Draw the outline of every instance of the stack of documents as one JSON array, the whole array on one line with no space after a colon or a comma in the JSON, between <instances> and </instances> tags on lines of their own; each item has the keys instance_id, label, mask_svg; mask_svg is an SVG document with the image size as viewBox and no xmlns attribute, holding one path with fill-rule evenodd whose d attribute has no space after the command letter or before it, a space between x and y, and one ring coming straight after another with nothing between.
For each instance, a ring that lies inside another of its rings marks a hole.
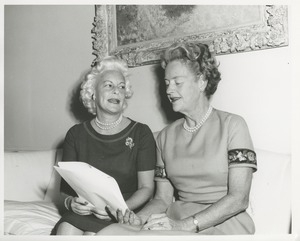
<instances>
[{"instance_id":1,"label":"stack of documents","mask_svg":"<svg viewBox=\"0 0 300 241\"><path fill-rule=\"evenodd\" d=\"M109 206L115 210L120 209L124 213L128 208L124 200L116 180L112 177L88 164L83 162L58 162L58 166L53 166L56 170L68 184L72 187L79 197L89 202L91 205L96 207L101 210L105 210L105 206Z\"/></svg>"}]
</instances>

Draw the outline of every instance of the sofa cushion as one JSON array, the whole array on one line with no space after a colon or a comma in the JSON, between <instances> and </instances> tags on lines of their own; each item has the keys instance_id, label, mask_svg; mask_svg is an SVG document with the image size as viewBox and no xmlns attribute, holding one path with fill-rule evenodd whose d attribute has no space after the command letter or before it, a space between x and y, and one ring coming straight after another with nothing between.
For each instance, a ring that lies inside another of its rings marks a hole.
<instances>
[{"instance_id":1,"label":"sofa cushion","mask_svg":"<svg viewBox=\"0 0 300 241\"><path fill-rule=\"evenodd\" d=\"M256 234L286 234L290 232L291 216L291 156L287 154L278 153L260 149L256 149L258 169L253 175L253 180L250 195L250 205L247 211L249 212L253 219L256 227Z\"/></svg>"},{"instance_id":2,"label":"sofa cushion","mask_svg":"<svg viewBox=\"0 0 300 241\"><path fill-rule=\"evenodd\" d=\"M4 234L9 235L50 235L51 232L54 226L61 217L56 206L53 203L40 201L30 202L4 201Z\"/></svg>"},{"instance_id":3,"label":"sofa cushion","mask_svg":"<svg viewBox=\"0 0 300 241\"><path fill-rule=\"evenodd\" d=\"M290 230L291 206L291 185L290 181L291 169L291 155L278 153L265 150L256 149L258 164L258 171L254 173L252 186L250 196L250 206L247 210L254 220L256 227L256 234L287 234ZM59 193L60 175L54 170L53 165L61 159L61 149L58 153L54 150L50 151L29 153L20 152L16 153L5 153L5 163L4 167L5 179L5 186L4 191L5 195L5 199L10 199L26 201L36 200L55 201ZM23 230L28 228L22 228L21 222L26 226L32 226L36 227L37 224L31 224L30 220L35 221L35 218L31 219L29 215L36 214L31 211L38 209L39 218L45 215L43 211L44 203L41 207L36 208L37 202L21 204L16 202L17 208L12 208L11 202L5 201L5 233L18 233L29 233L29 231ZM43 220L41 222L48 231L52 227L59 218L51 219L51 227L45 227L47 221ZM55 208L54 203L49 206ZM274 218L275 215L281 218ZM49 208L47 205L46 212ZM56 216L55 211L53 215ZM21 215L27 213L25 216ZM40 232L36 230L34 232Z\"/></svg>"},{"instance_id":4,"label":"sofa cushion","mask_svg":"<svg viewBox=\"0 0 300 241\"><path fill-rule=\"evenodd\" d=\"M53 172L53 167L55 160L56 150L50 150L48 151L34 151L12 152L4 152L4 159L5 160L4 167L4 200L30 201L44 200L45 195L50 181L51 176Z\"/></svg>"}]
</instances>

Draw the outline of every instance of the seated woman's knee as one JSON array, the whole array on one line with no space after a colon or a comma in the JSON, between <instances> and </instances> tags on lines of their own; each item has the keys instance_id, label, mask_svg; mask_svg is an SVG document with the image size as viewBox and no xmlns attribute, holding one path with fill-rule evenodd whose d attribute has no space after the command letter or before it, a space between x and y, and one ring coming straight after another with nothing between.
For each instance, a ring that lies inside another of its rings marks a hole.
<instances>
[{"instance_id":1,"label":"seated woman's knee","mask_svg":"<svg viewBox=\"0 0 300 241\"><path fill-rule=\"evenodd\" d=\"M104 229L103 229L96 234L99 235L127 235L131 235L136 233L141 230L139 226L133 226L121 224L116 223L116 224L109 225L109 226Z\"/></svg>"}]
</instances>

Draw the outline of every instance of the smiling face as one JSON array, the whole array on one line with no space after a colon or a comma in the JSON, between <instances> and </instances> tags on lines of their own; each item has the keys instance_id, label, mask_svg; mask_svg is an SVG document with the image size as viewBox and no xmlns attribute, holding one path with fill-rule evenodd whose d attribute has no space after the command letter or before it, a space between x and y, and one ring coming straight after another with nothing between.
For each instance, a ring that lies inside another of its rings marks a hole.
<instances>
[{"instance_id":1,"label":"smiling face","mask_svg":"<svg viewBox=\"0 0 300 241\"><path fill-rule=\"evenodd\" d=\"M198 105L200 101L200 89L203 82L199 80L199 76L195 75L186 65L177 60L171 62L166 66L165 73L166 92L169 99L172 104L173 110L177 112L180 112L186 115L187 114L191 113L196 110Z\"/></svg>"},{"instance_id":2,"label":"smiling face","mask_svg":"<svg viewBox=\"0 0 300 241\"><path fill-rule=\"evenodd\" d=\"M96 104L97 112L100 111L105 112L111 114L117 114L122 112L124 108L125 104L125 93L126 95L125 86L125 79L121 72L114 70L108 70L99 75L96 79L97 83L95 89Z\"/></svg>"}]
</instances>

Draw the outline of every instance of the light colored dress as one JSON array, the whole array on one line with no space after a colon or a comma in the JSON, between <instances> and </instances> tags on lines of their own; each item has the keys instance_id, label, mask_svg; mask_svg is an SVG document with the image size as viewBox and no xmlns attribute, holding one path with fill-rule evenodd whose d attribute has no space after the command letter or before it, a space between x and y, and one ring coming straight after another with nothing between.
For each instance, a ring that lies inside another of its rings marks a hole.
<instances>
[{"instance_id":1,"label":"light colored dress","mask_svg":"<svg viewBox=\"0 0 300 241\"><path fill-rule=\"evenodd\" d=\"M257 169L256 156L246 122L240 116L214 109L204 125L197 132L191 133L186 131L183 127L184 119L180 119L163 129L159 134L157 138L158 158L155 181L165 181L167 178L178 192L178 199L167 209L167 214L170 218L179 220L193 215L205 209L210 205L216 202L227 194L228 188L228 172L229 168L240 167L252 167L254 172ZM251 234L255 232L254 224L250 216L245 211L220 224L205 230L199 233L206 234Z\"/></svg>"}]
</instances>

